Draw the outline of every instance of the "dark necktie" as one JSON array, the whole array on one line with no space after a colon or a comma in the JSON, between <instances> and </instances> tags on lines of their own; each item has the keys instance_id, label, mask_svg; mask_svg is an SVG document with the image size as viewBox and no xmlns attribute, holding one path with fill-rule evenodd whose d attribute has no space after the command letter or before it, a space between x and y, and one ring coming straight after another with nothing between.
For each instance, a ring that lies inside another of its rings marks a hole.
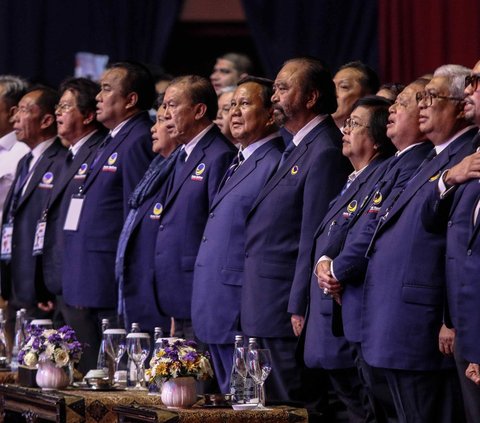
<instances>
[{"instance_id":1,"label":"dark necktie","mask_svg":"<svg viewBox=\"0 0 480 423\"><path fill-rule=\"evenodd\" d=\"M225 178L225 182L227 182L243 162L244 161L244 157L241 151L240 153L240 150L233 160L225 175L224 180Z\"/></svg>"},{"instance_id":2,"label":"dark necktie","mask_svg":"<svg viewBox=\"0 0 480 423\"><path fill-rule=\"evenodd\" d=\"M435 148L433 148L425 158L419 166L412 177L409 181L408 183L410 183L420 172L429 162L437 156L437 153Z\"/></svg>"},{"instance_id":3,"label":"dark necktie","mask_svg":"<svg viewBox=\"0 0 480 423\"><path fill-rule=\"evenodd\" d=\"M187 154L185 148L181 149L176 159L175 167L174 171L173 186L172 184L171 189L179 183L182 171L185 165Z\"/></svg>"},{"instance_id":4,"label":"dark necktie","mask_svg":"<svg viewBox=\"0 0 480 423\"><path fill-rule=\"evenodd\" d=\"M292 142L294 141L290 141L289 145L287 147L284 151L283 153L278 167L280 168L290 155L295 148L297 146Z\"/></svg>"},{"instance_id":5,"label":"dark necktie","mask_svg":"<svg viewBox=\"0 0 480 423\"><path fill-rule=\"evenodd\" d=\"M106 147L113 138L110 134L102 141L102 142L99 146L96 152L95 157L92 163L90 168L91 170L94 168L104 152Z\"/></svg>"},{"instance_id":6,"label":"dark necktie","mask_svg":"<svg viewBox=\"0 0 480 423\"><path fill-rule=\"evenodd\" d=\"M28 178L29 172L29 166L33 157L33 155L30 151L24 158L19 168L17 180L14 187L9 209L9 216L13 216L14 214L24 186Z\"/></svg>"}]
</instances>

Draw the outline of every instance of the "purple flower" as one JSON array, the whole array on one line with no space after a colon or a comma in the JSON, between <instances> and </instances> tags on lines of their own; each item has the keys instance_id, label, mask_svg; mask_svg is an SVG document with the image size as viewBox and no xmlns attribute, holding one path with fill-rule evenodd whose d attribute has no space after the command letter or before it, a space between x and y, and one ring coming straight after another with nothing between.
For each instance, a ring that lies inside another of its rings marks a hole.
<instances>
[{"instance_id":1,"label":"purple flower","mask_svg":"<svg viewBox=\"0 0 480 423\"><path fill-rule=\"evenodd\" d=\"M184 355L183 359L186 361L192 361L192 362L196 360L198 356L198 353L195 351L190 351Z\"/></svg>"}]
</instances>

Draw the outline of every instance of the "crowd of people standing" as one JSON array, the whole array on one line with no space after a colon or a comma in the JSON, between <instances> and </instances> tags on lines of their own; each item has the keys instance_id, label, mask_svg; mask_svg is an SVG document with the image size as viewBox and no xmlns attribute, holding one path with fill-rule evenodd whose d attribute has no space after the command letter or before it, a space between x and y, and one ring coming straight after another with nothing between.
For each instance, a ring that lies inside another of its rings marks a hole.
<instances>
[{"instance_id":1,"label":"crowd of people standing","mask_svg":"<svg viewBox=\"0 0 480 423\"><path fill-rule=\"evenodd\" d=\"M3 205L0 265L1 295L6 302L7 328L11 335L17 309L26 308L28 318L52 317L73 327L80 341L89 345L78 367L84 373L96 366L102 318L128 329L134 321L147 333L160 326L172 336L197 340L210 354L219 390L228 393L235 336L255 337L259 347L271 350L273 367L267 382L267 399L306 406L313 416L328 416L328 389L344 404L350 422L476 422L480 420L480 351L476 336L480 323L476 281L480 195L480 161L478 127L480 123L480 62L472 69L457 65L444 65L406 85L388 84L381 87L374 71L359 61L343 65L333 77L323 62L306 56L287 60L273 80L251 75L251 63L242 54L230 53L218 58L210 79L193 74L168 79L164 93L155 93L155 80L145 66L128 61L109 65L98 83L84 78L68 78L57 90L41 85L31 86L21 77L0 76L0 201ZM153 104L158 104L154 123L151 118Z\"/></svg>"}]
</instances>

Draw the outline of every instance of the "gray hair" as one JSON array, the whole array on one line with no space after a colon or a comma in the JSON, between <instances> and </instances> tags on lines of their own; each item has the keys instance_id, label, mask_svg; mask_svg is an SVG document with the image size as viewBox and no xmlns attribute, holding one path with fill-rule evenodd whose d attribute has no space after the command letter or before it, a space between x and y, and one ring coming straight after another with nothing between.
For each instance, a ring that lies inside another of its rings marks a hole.
<instances>
[{"instance_id":1,"label":"gray hair","mask_svg":"<svg viewBox=\"0 0 480 423\"><path fill-rule=\"evenodd\" d=\"M465 81L465 77L471 74L471 69L460 65L454 64L447 64L440 67L436 69L434 73L434 77L446 77L450 86L450 95L454 97L464 98Z\"/></svg>"},{"instance_id":2,"label":"gray hair","mask_svg":"<svg viewBox=\"0 0 480 423\"><path fill-rule=\"evenodd\" d=\"M8 75L0 75L0 87L3 88L3 92L1 94L3 98L9 107L13 107L17 105L20 100L25 94L28 90L29 86L28 82L24 79L18 76Z\"/></svg>"}]
</instances>

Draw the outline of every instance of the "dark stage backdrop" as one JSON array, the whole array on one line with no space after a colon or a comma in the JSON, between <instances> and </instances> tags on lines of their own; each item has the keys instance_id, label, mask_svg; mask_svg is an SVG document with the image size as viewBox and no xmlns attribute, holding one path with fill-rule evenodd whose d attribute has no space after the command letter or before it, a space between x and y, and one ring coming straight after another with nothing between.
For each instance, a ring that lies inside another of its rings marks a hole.
<instances>
[{"instance_id":1,"label":"dark stage backdrop","mask_svg":"<svg viewBox=\"0 0 480 423\"><path fill-rule=\"evenodd\" d=\"M329 64L333 73L342 64L358 58L379 71L382 81L408 82L444 63L459 63L471 67L480 57L480 17L478 0L242 0L250 33L246 32L245 39L255 46L261 70L266 76L273 77L286 59L305 54L319 57ZM154 64L182 63L181 70L190 69L197 71L198 60L187 55L178 54L176 40L171 37L172 31L185 23L178 22L183 0L0 0L0 73L20 74L32 80L57 85L64 77L73 74L75 52L84 51L108 55L112 61L132 59ZM190 42L198 52L197 56L213 64L217 52L212 53L213 40L192 37ZM220 45L228 44L228 30L218 34L224 42Z\"/></svg>"},{"instance_id":2,"label":"dark stage backdrop","mask_svg":"<svg viewBox=\"0 0 480 423\"><path fill-rule=\"evenodd\" d=\"M168 45L171 32L181 9L182 0L11 0L0 0L0 73L18 74L27 77L31 80L56 85L66 76L72 75L76 52L83 51L109 55L112 61L131 59L152 63L161 63Z\"/></svg>"},{"instance_id":3,"label":"dark stage backdrop","mask_svg":"<svg viewBox=\"0 0 480 423\"><path fill-rule=\"evenodd\" d=\"M250 29L266 74L272 78L286 59L301 55L309 55L317 57L329 64L332 72L336 71L339 66L349 61L359 59L378 70L378 51L377 0L242 0Z\"/></svg>"}]
</instances>

